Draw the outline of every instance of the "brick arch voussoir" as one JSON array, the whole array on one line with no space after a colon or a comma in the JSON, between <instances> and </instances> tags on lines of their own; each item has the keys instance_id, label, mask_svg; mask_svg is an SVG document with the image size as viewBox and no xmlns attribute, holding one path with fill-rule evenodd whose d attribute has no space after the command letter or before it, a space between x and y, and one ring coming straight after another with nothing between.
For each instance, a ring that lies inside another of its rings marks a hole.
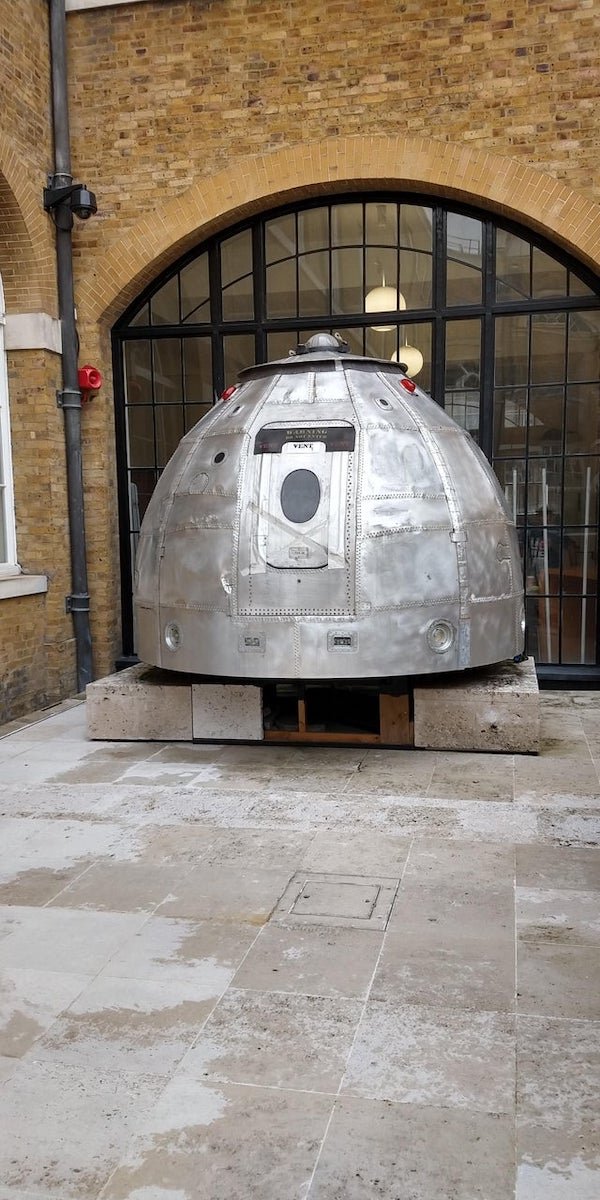
<instances>
[{"instance_id":1,"label":"brick arch voussoir","mask_svg":"<svg viewBox=\"0 0 600 1200\"><path fill-rule=\"evenodd\" d=\"M499 216L506 216L543 235L593 269L600 270L600 205L547 173L522 162L468 146L418 137L381 136L330 138L233 161L222 172L197 180L185 193L143 217L116 242L92 268L91 287L86 288L85 320L112 324L153 279L199 241L259 211L322 194L381 189L421 192L476 205Z\"/></svg>"},{"instance_id":2,"label":"brick arch voussoir","mask_svg":"<svg viewBox=\"0 0 600 1200\"><path fill-rule=\"evenodd\" d=\"M32 191L31 178L8 137L0 132L0 271L3 281L6 312L41 311L52 312L55 302L55 262L52 230L47 217L41 207L39 193Z\"/></svg>"}]
</instances>

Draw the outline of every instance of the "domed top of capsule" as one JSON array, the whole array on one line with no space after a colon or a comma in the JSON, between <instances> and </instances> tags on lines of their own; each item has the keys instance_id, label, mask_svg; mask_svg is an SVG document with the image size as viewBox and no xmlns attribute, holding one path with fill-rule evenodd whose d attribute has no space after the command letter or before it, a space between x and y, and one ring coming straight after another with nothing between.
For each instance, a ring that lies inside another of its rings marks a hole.
<instances>
[{"instance_id":1,"label":"domed top of capsule","mask_svg":"<svg viewBox=\"0 0 600 1200\"><path fill-rule=\"evenodd\" d=\"M261 377L290 369L299 370L313 369L320 364L328 365L338 363L343 367L353 364L369 365L376 367L383 368L393 374L406 374L406 365L401 362L396 363L386 359L377 359L350 352L348 345L340 336L322 332L311 336L306 343L299 343L295 349L290 350L286 357L251 366L239 372L239 378L242 382L255 377Z\"/></svg>"}]
</instances>

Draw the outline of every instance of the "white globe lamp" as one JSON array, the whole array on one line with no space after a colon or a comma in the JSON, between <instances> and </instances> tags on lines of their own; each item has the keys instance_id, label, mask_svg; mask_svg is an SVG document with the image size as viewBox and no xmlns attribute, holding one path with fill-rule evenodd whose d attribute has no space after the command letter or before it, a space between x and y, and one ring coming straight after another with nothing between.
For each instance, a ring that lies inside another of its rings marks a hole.
<instances>
[{"instance_id":1,"label":"white globe lamp","mask_svg":"<svg viewBox=\"0 0 600 1200\"><path fill-rule=\"evenodd\" d=\"M406 344L401 347L399 352L394 352L391 357L391 362L399 362L405 365L407 376L412 378L420 372L424 363L423 354L415 347Z\"/></svg>"},{"instance_id":2,"label":"white globe lamp","mask_svg":"<svg viewBox=\"0 0 600 1200\"><path fill-rule=\"evenodd\" d=\"M398 293L396 289L384 284L368 292L365 299L365 310L366 314L393 311L401 311L406 309L406 302L402 294ZM383 326L372 326L372 330L384 332L394 329L393 324Z\"/></svg>"}]
</instances>

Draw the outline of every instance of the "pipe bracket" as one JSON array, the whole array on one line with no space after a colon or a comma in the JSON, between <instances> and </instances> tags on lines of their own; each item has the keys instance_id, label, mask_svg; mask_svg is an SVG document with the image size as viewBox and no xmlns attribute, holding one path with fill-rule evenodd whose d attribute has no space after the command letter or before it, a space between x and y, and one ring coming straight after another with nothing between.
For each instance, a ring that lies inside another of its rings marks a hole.
<instances>
[{"instance_id":1,"label":"pipe bracket","mask_svg":"<svg viewBox=\"0 0 600 1200\"><path fill-rule=\"evenodd\" d=\"M90 608L90 597L89 593L76 593L65 596L65 611L68 613L85 612L89 612Z\"/></svg>"},{"instance_id":2,"label":"pipe bracket","mask_svg":"<svg viewBox=\"0 0 600 1200\"><path fill-rule=\"evenodd\" d=\"M56 391L57 406L60 408L82 408L81 392L77 389L70 388L66 388L61 391Z\"/></svg>"}]
</instances>

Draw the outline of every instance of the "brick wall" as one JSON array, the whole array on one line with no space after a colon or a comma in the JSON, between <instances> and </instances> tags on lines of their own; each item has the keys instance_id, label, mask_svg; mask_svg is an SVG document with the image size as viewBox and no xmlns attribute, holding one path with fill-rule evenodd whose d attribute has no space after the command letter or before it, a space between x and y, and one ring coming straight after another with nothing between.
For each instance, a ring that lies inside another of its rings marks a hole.
<instances>
[{"instance_id":1,"label":"brick wall","mask_svg":"<svg viewBox=\"0 0 600 1200\"><path fill-rule=\"evenodd\" d=\"M83 176L98 181L103 216L93 235L104 242L144 213L185 190L200 177L207 176L245 156L329 136L413 133L487 149L533 164L586 193L600 195L598 171L597 66L600 43L600 9L595 0L518 0L507 7L505 0L364 0L359 4L333 0L217 0L213 2L148 0L145 4L75 13L69 17L72 122L75 160Z\"/></svg>"},{"instance_id":2,"label":"brick wall","mask_svg":"<svg viewBox=\"0 0 600 1200\"><path fill-rule=\"evenodd\" d=\"M19 563L26 574L48 576L47 594L0 600L0 671L2 703L0 707L0 721L54 701L74 692L76 684L72 621L65 611L64 598L70 591L70 571L63 418L56 404L56 389L61 386L60 357L47 351L12 351L7 355L11 419L15 507Z\"/></svg>"},{"instance_id":3,"label":"brick wall","mask_svg":"<svg viewBox=\"0 0 600 1200\"><path fill-rule=\"evenodd\" d=\"M55 272L52 231L41 204L41 193L52 164L51 135L49 120L50 87L49 80L48 7L46 0L2 0L0 7L0 271L2 275L7 311L12 312L46 311L56 315Z\"/></svg>"}]
</instances>

